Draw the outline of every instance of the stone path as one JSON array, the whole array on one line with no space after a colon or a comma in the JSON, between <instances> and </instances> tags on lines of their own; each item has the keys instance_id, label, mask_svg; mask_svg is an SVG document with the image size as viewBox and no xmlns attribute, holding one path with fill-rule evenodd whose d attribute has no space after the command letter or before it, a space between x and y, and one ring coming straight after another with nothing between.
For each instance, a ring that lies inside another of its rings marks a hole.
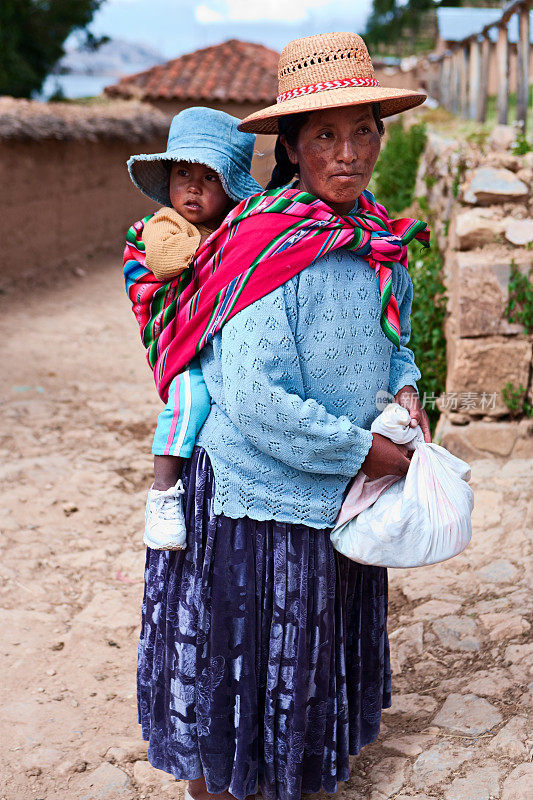
<instances>
[{"instance_id":1,"label":"stone path","mask_svg":"<svg viewBox=\"0 0 533 800\"><path fill-rule=\"evenodd\" d=\"M474 531L472 543L464 554L443 564L416 570L390 570L391 602L390 637L394 675L392 708L384 712L384 729L378 741L364 751L354 764L354 786L364 786L370 777L370 800L424 800L432 797L447 800L525 800L532 797L533 781L531 711L533 696L533 640L531 636L531 534L533 518L533 501L531 495L531 460L507 461L485 460L472 463L472 485L475 492Z\"/></svg>"},{"instance_id":2,"label":"stone path","mask_svg":"<svg viewBox=\"0 0 533 800\"><path fill-rule=\"evenodd\" d=\"M183 784L150 767L136 721L135 666L144 554L141 539L142 509L151 474L150 437L158 403L137 337L137 329L122 293L120 269L112 265L67 283L63 290L18 302L12 297L4 300L0 324L2 340L0 474L2 498L0 509L0 602L2 609L2 685L0 800L146 800L183 797ZM532 706L531 559L528 536L532 526L531 460L490 461L472 464L476 502L473 545L460 557L431 568L390 572L390 635L394 674L392 709L384 711L381 737L353 760L351 780L338 788L342 800L525 800L533 782L532 744L528 718Z\"/></svg>"}]
</instances>

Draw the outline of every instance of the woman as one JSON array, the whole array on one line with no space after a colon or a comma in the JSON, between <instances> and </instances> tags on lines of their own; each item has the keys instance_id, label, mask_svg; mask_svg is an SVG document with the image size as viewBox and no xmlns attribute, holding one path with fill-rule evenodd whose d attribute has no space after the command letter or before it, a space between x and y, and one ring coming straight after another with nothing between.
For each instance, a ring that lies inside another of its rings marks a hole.
<instances>
[{"instance_id":1,"label":"woman","mask_svg":"<svg viewBox=\"0 0 533 800\"><path fill-rule=\"evenodd\" d=\"M215 796L242 800L260 790L268 800L297 800L303 792L336 791L337 782L349 778L348 757L378 736L382 708L390 706L391 682L387 633L387 574L384 568L358 565L333 552L328 533L338 513L348 481L362 468L370 477L405 473L409 465L407 450L368 430L377 413L376 394L386 389L411 410L414 425L419 421L429 441L429 425L415 389L420 374L408 347L412 285L405 266L391 262L394 224L384 223L385 212L365 190L380 151L381 117L419 105L423 94L378 87L363 39L353 34L330 34L293 41L281 54L279 103L242 121L243 130L279 132L271 189L296 179L294 186L260 196L232 222L231 235L210 262L198 261L199 280L233 252L245 260L260 238L259 271L246 273L249 287L259 275L266 287L201 339L201 366L213 404L184 475L188 536L186 553L148 552L139 657L139 714L152 765L189 781L189 793L196 800ZM186 331L162 352L158 373L163 372L187 339L191 308L177 314Z\"/></svg>"}]
</instances>

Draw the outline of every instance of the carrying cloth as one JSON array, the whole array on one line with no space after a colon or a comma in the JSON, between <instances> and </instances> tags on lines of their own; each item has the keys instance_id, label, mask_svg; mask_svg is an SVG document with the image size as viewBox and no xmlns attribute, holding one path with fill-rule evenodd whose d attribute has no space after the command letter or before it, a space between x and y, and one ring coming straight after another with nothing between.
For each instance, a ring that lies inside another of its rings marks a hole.
<instances>
[{"instance_id":1,"label":"carrying cloth","mask_svg":"<svg viewBox=\"0 0 533 800\"><path fill-rule=\"evenodd\" d=\"M143 228L143 241L147 249L146 254L146 265L160 281L167 281L177 276L190 264L198 249L202 236L208 237L214 230L200 224L194 225L183 217L173 207L163 207L150 218Z\"/></svg>"},{"instance_id":2,"label":"carrying cloth","mask_svg":"<svg viewBox=\"0 0 533 800\"><path fill-rule=\"evenodd\" d=\"M357 211L349 216L340 216L322 201L308 193L283 187L253 196L239 204L228 216L221 227L210 236L198 251L190 267L177 278L165 284L156 280L139 258L145 256L141 230L147 217L130 228L124 256L124 271L128 290L160 396L166 403L170 382L236 313L280 286L324 254L341 246L363 257L376 272L381 301L381 327L396 347L400 348L400 325L398 305L392 291L392 263L397 262L407 268L407 244L414 239L429 247L430 233L425 222L408 218L393 220L367 189L360 195Z\"/></svg>"}]
</instances>

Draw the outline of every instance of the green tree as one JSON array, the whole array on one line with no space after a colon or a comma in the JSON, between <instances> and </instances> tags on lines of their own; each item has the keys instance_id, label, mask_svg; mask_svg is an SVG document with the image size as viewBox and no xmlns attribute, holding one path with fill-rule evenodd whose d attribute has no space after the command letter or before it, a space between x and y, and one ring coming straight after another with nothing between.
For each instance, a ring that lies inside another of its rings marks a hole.
<instances>
[{"instance_id":1,"label":"green tree","mask_svg":"<svg viewBox=\"0 0 533 800\"><path fill-rule=\"evenodd\" d=\"M374 0L371 13L368 20L365 38L371 46L380 51L400 55L414 52L420 49L433 49L435 37L435 19L434 10L437 4L435 0L408 0L404 3L397 0Z\"/></svg>"},{"instance_id":2,"label":"green tree","mask_svg":"<svg viewBox=\"0 0 533 800\"><path fill-rule=\"evenodd\" d=\"M366 31L364 37L369 45L373 45L381 49L391 49L395 43L396 36L395 31L400 13L401 9L396 0L374 0L371 12L368 19Z\"/></svg>"},{"instance_id":3,"label":"green tree","mask_svg":"<svg viewBox=\"0 0 533 800\"><path fill-rule=\"evenodd\" d=\"M440 6L501 7L501 0L373 0L372 9L368 19L364 38L373 50L383 54L401 56L434 49L437 29L435 9Z\"/></svg>"},{"instance_id":4,"label":"green tree","mask_svg":"<svg viewBox=\"0 0 533 800\"><path fill-rule=\"evenodd\" d=\"M0 0L0 94L8 94L17 97L29 97L40 90L46 77L64 53L63 44L73 30L86 28L103 0Z\"/></svg>"}]
</instances>

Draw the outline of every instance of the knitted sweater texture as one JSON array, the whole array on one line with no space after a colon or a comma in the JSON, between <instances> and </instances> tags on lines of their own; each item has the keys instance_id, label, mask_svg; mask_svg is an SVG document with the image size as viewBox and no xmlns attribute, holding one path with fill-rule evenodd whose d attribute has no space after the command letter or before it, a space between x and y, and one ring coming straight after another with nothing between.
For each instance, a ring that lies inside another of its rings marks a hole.
<instances>
[{"instance_id":1,"label":"knitted sweater texture","mask_svg":"<svg viewBox=\"0 0 533 800\"><path fill-rule=\"evenodd\" d=\"M209 453L215 475L214 512L234 518L247 516L254 519L306 524L316 528L333 527L348 483L358 471L373 441L369 427L379 412L375 398L382 389L394 394L405 385L415 386L421 376L409 347L412 282L406 269L400 265L393 266L393 290L399 305L401 329L401 350L394 348L381 329L379 293L375 273L365 260L341 248L322 257L274 291L236 314L201 352L201 367L212 401L211 411L196 441Z\"/></svg>"}]
</instances>

